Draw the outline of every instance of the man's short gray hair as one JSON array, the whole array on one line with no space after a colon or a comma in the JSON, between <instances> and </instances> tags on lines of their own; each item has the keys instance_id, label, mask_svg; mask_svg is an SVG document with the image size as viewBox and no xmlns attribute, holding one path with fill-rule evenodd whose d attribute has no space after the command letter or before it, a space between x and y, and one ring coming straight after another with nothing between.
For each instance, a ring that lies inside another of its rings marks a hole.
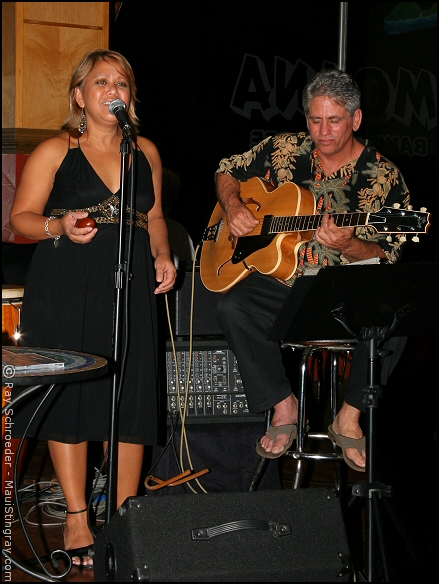
<instances>
[{"instance_id":1,"label":"man's short gray hair","mask_svg":"<svg viewBox=\"0 0 439 584\"><path fill-rule=\"evenodd\" d=\"M315 97L326 96L330 98L336 103L342 106L353 116L356 110L361 107L361 93L358 87L351 77L346 73L337 69L324 69L316 74L305 87L302 94L302 104L306 118L309 114L310 104Z\"/></svg>"}]
</instances>

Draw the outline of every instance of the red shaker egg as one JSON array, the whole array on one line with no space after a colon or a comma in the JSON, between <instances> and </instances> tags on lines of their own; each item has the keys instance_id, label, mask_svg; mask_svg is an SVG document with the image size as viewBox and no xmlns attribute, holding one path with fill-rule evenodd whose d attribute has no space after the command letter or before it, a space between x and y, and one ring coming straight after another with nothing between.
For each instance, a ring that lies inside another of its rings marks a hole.
<instances>
[{"instance_id":1,"label":"red shaker egg","mask_svg":"<svg viewBox=\"0 0 439 584\"><path fill-rule=\"evenodd\" d=\"M96 222L94 218L90 217L86 217L78 220L75 226L79 228L83 228L88 227L94 228L96 226Z\"/></svg>"}]
</instances>

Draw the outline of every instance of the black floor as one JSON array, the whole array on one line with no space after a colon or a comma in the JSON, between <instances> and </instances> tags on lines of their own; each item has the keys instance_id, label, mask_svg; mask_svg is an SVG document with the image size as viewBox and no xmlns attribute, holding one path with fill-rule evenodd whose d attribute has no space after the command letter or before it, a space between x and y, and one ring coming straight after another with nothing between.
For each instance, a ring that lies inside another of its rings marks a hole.
<instances>
[{"instance_id":1,"label":"black floor","mask_svg":"<svg viewBox=\"0 0 439 584\"><path fill-rule=\"evenodd\" d=\"M380 552L377 556L379 581L411 581L417 577L431 577L433 573L433 559L437 541L435 509L436 491L432 467L407 467L394 476L393 495L377 504L378 512L383 522L383 532L386 551L384 565L388 570L387 576L381 569ZM364 484L364 474L353 471L342 462L343 487L340 496L340 507L339 524L345 531L357 580L368 575L367 545L365 541L367 523L375 521L368 511L363 497L351 497L352 487ZM46 516L43 507L27 515L28 510L37 504L34 496L30 500L22 503L21 507L30 540L44 560L54 550L62 547L61 520ZM45 442L30 443L31 459L20 488L28 487L41 481L55 481L52 485L52 491L56 491L56 480ZM302 487L316 489L334 489L334 479L333 464L326 461L306 462ZM280 477L279 488L291 490L297 462L291 458L284 458L282 462L271 461L266 471L265 484L261 483L260 489L277 488L276 480ZM34 582L47 579L55 572L50 563L46 563L47 575L39 565L24 563L22 568L15 568L3 574L3 581ZM233 473L229 469L225 478L207 481L208 474L200 478L201 489L193 480L193 490L201 495L208 484L212 491L243 491L242 487L233 481ZM12 526L12 556L20 561L34 557L22 527L18 521ZM74 568L60 581L94 581L94 571ZM206 442L215 441L226 431L230 434L236 434L235 430L209 426ZM310 508L309 513L309 523L318 535L321 529L326 529L323 519L316 518ZM163 479L173 476L164 474L166 465L173 465L162 460L161 465L155 467L153 474ZM183 496L193 492L188 488L172 492L167 488L158 494ZM189 441L204 434L202 429L192 430L188 427ZM307 443L309 447L325 449L324 445ZM318 549L309 549L310 556L320 553ZM423 472L426 478L424 484L419 478ZM203 466L215 466L212 458L208 464ZM327 536L329 542L333 534L328 531ZM138 496L142 496L147 492L141 489ZM192 450L196 452L196 443L192 443ZM195 470L202 469L195 463ZM244 475L252 470L247 468ZM235 460L233 456L226 461ZM38 578L35 572L43 576Z\"/></svg>"},{"instance_id":2,"label":"black floor","mask_svg":"<svg viewBox=\"0 0 439 584\"><path fill-rule=\"evenodd\" d=\"M435 345L426 348L419 346L408 346L409 354L385 390L376 413L375 441L377 448L376 461L377 477L373 488L384 495L377 505L378 518L370 512L364 473L355 472L342 462L339 523L345 531L357 581L364 581L370 567L368 525L377 526L377 519L382 521L384 553L374 552L376 581L411 582L419 578L429 580L435 577L436 567L434 560L438 548L437 509L437 393L434 372L437 357ZM199 479L199 484L193 481L193 490L188 487L170 487L154 494L162 496L224 491L247 491L258 459L253 446L263 430L264 421L257 422L187 425L187 432L194 471L210 468L210 472ZM30 500L22 502L21 506L29 541L14 509L15 520L10 532L4 531L4 547L22 566L2 572L2 581L22 582L57 581L51 575L55 573L50 563L45 563L47 574L36 564L27 562L33 556L31 544L44 561L53 550L61 548L63 543L60 520L47 517L42 507L27 516L29 509L37 504L34 492ZM56 480L45 442L32 442L28 449L28 463L20 485L20 491L43 480ZM268 464L260 489L292 489L297 462L290 457ZM302 489L334 489L334 468L331 462L311 461L305 464ZM151 461L156 462L162 449L155 449L145 460L144 479L150 472L163 480L174 476L178 471L174 449L169 449L151 471ZM94 570L80 570L74 567L61 581L94 582ZM322 527L310 508L309 525L318 532ZM329 445L323 440L317 444L307 441L307 447L326 449ZM99 464L99 450L91 450L92 463ZM318 555L319 549L309 548L309 556ZM149 495L141 484L138 496ZM365 496L352 496L353 487ZM95 469L91 464L90 473L92 478ZM6 504L5 517L11 512ZM328 542L333 535L327 533Z\"/></svg>"}]
</instances>

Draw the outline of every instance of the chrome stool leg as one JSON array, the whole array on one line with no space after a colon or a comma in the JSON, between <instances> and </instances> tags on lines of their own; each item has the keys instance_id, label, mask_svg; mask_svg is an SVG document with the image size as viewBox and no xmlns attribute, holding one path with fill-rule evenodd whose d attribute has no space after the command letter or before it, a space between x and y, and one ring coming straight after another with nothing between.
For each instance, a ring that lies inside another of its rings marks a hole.
<instances>
[{"instance_id":1,"label":"chrome stool leg","mask_svg":"<svg viewBox=\"0 0 439 584\"><path fill-rule=\"evenodd\" d=\"M310 346L303 348L300 367L300 385L298 399L298 428L295 453L299 455L296 457L297 461L293 484L293 488L296 489L300 488L303 478L304 468L302 454L304 450L305 438L307 429L306 424L305 405L306 407L306 391L309 384L309 361L313 354L313 348ZM285 454L285 456L290 456L290 451Z\"/></svg>"},{"instance_id":2,"label":"chrome stool leg","mask_svg":"<svg viewBox=\"0 0 439 584\"><path fill-rule=\"evenodd\" d=\"M268 458L260 457L260 459L253 474L251 482L249 487L249 491L255 491L258 487L261 480L270 461ZM266 425L265 425L267 431L270 426L272 412L270 410L265 413Z\"/></svg>"},{"instance_id":3,"label":"chrome stool leg","mask_svg":"<svg viewBox=\"0 0 439 584\"><path fill-rule=\"evenodd\" d=\"M329 371L329 396L332 422L338 413L338 399L340 368L340 358L354 349L356 340L333 340L329 341L313 341L301 343L283 343L282 348L301 349L299 392L297 396L298 402L298 430L295 450L290 450L282 455L294 459L296 463L292 489L301 488L305 468L304 460L320 460L329 461L334 464L334 484L337 491L341 490L342 479L341 466L343 459L342 454L337 452L337 447L332 442L328 436L326 428L320 431L310 431L306 414L306 393L311 389L314 382L314 364L313 359L317 357L317 401L319 410L322 406L322 389L325 384L325 366L324 351L328 351ZM331 445L331 453L305 452L305 443L307 439L312 440L329 440ZM256 490L270 459L261 457L253 476L249 490ZM270 428L271 412L267 412L266 429Z\"/></svg>"},{"instance_id":4,"label":"chrome stool leg","mask_svg":"<svg viewBox=\"0 0 439 584\"><path fill-rule=\"evenodd\" d=\"M346 351L346 345L341 349L333 347L329 350L330 362L330 372L331 376L330 383L330 398L331 420L334 421L338 412L338 398L340 375L340 358L343 358ZM338 456L338 460L335 460L333 465L335 489L339 493L341 492L342 484L342 457ZM331 446L333 454L337 456L337 447L331 440Z\"/></svg>"},{"instance_id":5,"label":"chrome stool leg","mask_svg":"<svg viewBox=\"0 0 439 584\"><path fill-rule=\"evenodd\" d=\"M305 460L318 460L331 461L334 465L334 484L337 491L341 490L342 479L341 472L342 454L338 453L335 446L328 436L326 428L320 431L309 431L306 418L306 393L311 389L314 379L309 377L310 364L312 375L314 375L313 364L310 360L316 357L320 360L318 364L317 391L318 406L321 410L322 389L325 384L324 358L323 351L327 351L329 366L329 394L332 422L335 418L338 411L339 376L340 370L339 363L341 355L354 349L355 341L341 341L314 341L295 344L286 343L282 346L294 349L302 349L302 356L300 368L300 385L298 397L298 436L295 450L290 450L283 455L295 459L297 462L292 488L297 489L301 487L303 479ZM331 445L331 453L305 452L305 443L306 439L315 440L329 440Z\"/></svg>"}]
</instances>

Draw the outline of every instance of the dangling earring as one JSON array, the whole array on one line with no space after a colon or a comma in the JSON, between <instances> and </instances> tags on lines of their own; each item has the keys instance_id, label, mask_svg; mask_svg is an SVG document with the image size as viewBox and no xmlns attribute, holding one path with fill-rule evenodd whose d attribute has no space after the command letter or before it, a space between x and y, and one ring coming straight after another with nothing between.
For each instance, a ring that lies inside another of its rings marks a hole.
<instances>
[{"instance_id":1,"label":"dangling earring","mask_svg":"<svg viewBox=\"0 0 439 584\"><path fill-rule=\"evenodd\" d=\"M81 135L86 131L87 126L87 122L85 112L85 108L82 108L82 113L80 117L78 119L78 125L79 131Z\"/></svg>"}]
</instances>

